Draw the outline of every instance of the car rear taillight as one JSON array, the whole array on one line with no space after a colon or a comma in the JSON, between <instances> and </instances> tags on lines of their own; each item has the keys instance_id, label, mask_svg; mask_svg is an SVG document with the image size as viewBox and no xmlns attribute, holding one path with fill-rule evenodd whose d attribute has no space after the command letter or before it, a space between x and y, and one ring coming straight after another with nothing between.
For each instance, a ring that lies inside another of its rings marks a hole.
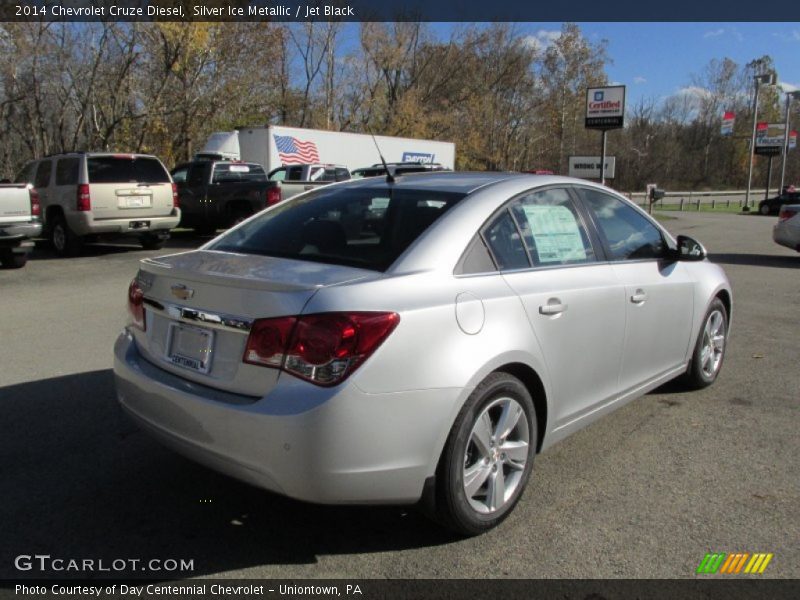
<instances>
[{"instance_id":1,"label":"car rear taillight","mask_svg":"<svg viewBox=\"0 0 800 600\"><path fill-rule=\"evenodd\" d=\"M257 320L252 327L243 358L244 362L257 365L278 368L320 386L331 386L340 383L361 365L381 344L399 323L399 315L391 312L356 312L352 313L328 313Z\"/></svg>"},{"instance_id":2,"label":"car rear taillight","mask_svg":"<svg viewBox=\"0 0 800 600\"><path fill-rule=\"evenodd\" d=\"M32 186L29 190L31 210L31 215L34 217L41 217L41 207L40 198L38 193Z\"/></svg>"},{"instance_id":3,"label":"car rear taillight","mask_svg":"<svg viewBox=\"0 0 800 600\"><path fill-rule=\"evenodd\" d=\"M77 190L77 205L76 207L78 211L90 211L91 209L90 189L88 184L79 184Z\"/></svg>"},{"instance_id":4,"label":"car rear taillight","mask_svg":"<svg viewBox=\"0 0 800 600\"><path fill-rule=\"evenodd\" d=\"M793 209L790 209L785 206L781 208L778 217L778 222L784 221L790 219L798 212Z\"/></svg>"},{"instance_id":5,"label":"car rear taillight","mask_svg":"<svg viewBox=\"0 0 800 600\"><path fill-rule=\"evenodd\" d=\"M139 285L135 277L131 282L128 289L128 310L132 319L130 324L142 330L146 329L144 310L144 296L143 291Z\"/></svg>"},{"instance_id":6,"label":"car rear taillight","mask_svg":"<svg viewBox=\"0 0 800 600\"><path fill-rule=\"evenodd\" d=\"M172 187L172 202L173 208L178 208L179 206L179 200L177 184L173 182L171 185Z\"/></svg>"},{"instance_id":7,"label":"car rear taillight","mask_svg":"<svg viewBox=\"0 0 800 600\"><path fill-rule=\"evenodd\" d=\"M281 187L273 187L266 190L266 205L271 206L276 204L280 202L282 198Z\"/></svg>"}]
</instances>

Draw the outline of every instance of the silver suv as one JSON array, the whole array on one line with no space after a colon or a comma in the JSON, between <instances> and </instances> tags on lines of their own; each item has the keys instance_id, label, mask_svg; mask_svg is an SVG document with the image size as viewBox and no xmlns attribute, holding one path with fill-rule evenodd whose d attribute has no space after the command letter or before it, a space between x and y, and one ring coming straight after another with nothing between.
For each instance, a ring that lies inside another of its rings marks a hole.
<instances>
[{"instance_id":1,"label":"silver suv","mask_svg":"<svg viewBox=\"0 0 800 600\"><path fill-rule=\"evenodd\" d=\"M177 226L181 218L176 189L167 170L157 157L139 154L97 153L80 152L55 155L29 162L16 181L33 184L39 193L44 221L44 229L57 253L65 256L79 253L84 242L108 237L136 236L145 249L160 249L169 237L169 231Z\"/></svg>"}]
</instances>

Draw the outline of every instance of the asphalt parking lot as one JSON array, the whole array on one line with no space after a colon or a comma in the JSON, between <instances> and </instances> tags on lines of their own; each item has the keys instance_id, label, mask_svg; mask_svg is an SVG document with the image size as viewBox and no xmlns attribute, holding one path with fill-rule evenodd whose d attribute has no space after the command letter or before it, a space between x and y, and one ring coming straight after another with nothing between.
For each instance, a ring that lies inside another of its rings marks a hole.
<instances>
[{"instance_id":1,"label":"asphalt parking lot","mask_svg":"<svg viewBox=\"0 0 800 600\"><path fill-rule=\"evenodd\" d=\"M707 213L672 213L667 228L697 237L726 269L734 288L733 328L725 363L718 382L706 391L688 393L671 384L639 399L537 457L533 478L519 506L502 526L481 537L463 540L445 533L413 510L391 507L319 507L280 498L209 471L167 451L124 419L114 401L111 347L124 322L126 288L141 258L165 253L118 246L93 246L84 257L62 260L40 247L24 270L0 271L0 524L0 579L43 575L14 570L14 556L40 553L62 558L193 558L195 571L179 576L397 578L403 577L530 578L690 578L706 552L774 552L764 577L800 578L800 369L800 255L771 242L773 218ZM194 247L203 240L184 233L169 242L174 250Z\"/></svg>"}]
</instances>

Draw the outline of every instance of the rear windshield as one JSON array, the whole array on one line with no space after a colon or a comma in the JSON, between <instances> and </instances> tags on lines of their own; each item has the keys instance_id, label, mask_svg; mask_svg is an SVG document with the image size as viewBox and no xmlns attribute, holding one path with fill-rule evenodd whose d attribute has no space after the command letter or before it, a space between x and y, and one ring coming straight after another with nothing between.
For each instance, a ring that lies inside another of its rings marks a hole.
<instances>
[{"instance_id":1,"label":"rear windshield","mask_svg":"<svg viewBox=\"0 0 800 600\"><path fill-rule=\"evenodd\" d=\"M253 181L254 182L263 182L267 181L267 176L262 166L257 164L237 163L216 163L214 167L212 182L217 183L227 183Z\"/></svg>"},{"instance_id":2,"label":"rear windshield","mask_svg":"<svg viewBox=\"0 0 800 600\"><path fill-rule=\"evenodd\" d=\"M210 249L351 266L380 271L384 271L438 218L463 198L465 194L430 191L377 189L328 188L281 204L252 221L222 236Z\"/></svg>"},{"instance_id":3,"label":"rear windshield","mask_svg":"<svg viewBox=\"0 0 800 600\"><path fill-rule=\"evenodd\" d=\"M103 156L88 158L87 160L89 183L170 183L169 175L161 163L157 159L150 157L132 157Z\"/></svg>"}]
</instances>

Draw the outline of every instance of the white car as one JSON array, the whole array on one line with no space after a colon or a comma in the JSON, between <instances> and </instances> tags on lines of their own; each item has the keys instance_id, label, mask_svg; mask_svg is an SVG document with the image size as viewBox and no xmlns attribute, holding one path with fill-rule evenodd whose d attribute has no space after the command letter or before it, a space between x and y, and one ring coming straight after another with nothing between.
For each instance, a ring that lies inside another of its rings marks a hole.
<instances>
[{"instance_id":1,"label":"white car","mask_svg":"<svg viewBox=\"0 0 800 600\"><path fill-rule=\"evenodd\" d=\"M328 186L267 209L197 250L144 260L129 289L130 323L114 345L118 401L133 418L173 448L220 471L287 496L320 503L415 503L422 500L446 526L464 534L476 534L495 526L512 510L528 480L536 454L616 408L675 377L684 376L695 388L712 384L719 374L725 351L733 294L722 268L706 260L704 247L689 237L674 238L639 208L607 188L571 178L514 174L444 172L398 176L393 182L377 176Z\"/></svg>"},{"instance_id":2,"label":"white car","mask_svg":"<svg viewBox=\"0 0 800 600\"><path fill-rule=\"evenodd\" d=\"M788 248L800 252L800 204L795 204L791 205L785 205L781 208L777 222L773 229L773 240L777 243Z\"/></svg>"}]
</instances>

